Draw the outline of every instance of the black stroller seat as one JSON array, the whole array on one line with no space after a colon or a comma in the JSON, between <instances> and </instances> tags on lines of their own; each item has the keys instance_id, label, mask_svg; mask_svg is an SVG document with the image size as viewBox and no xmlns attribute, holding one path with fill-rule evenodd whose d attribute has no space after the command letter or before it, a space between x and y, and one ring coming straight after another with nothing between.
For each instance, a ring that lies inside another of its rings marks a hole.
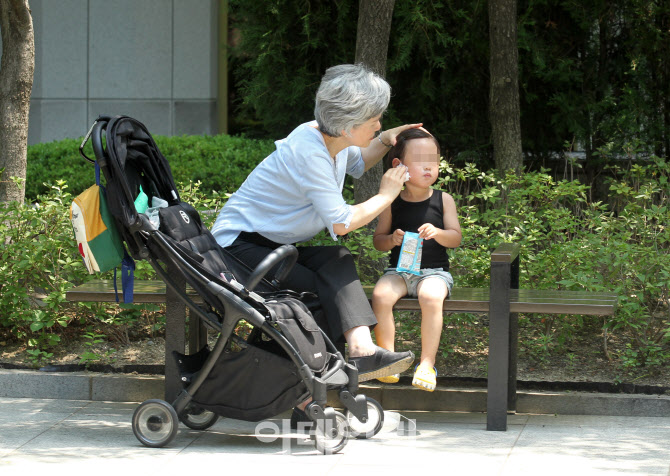
<instances>
[{"instance_id":1,"label":"black stroller seat","mask_svg":"<svg viewBox=\"0 0 670 476\"><path fill-rule=\"evenodd\" d=\"M90 136L97 162L105 177L108 204L129 254L135 259L147 260L159 276L202 323L220 335L212 349L205 347L188 355L175 353L183 389L174 402L151 400L143 402L133 414L133 432L145 446L161 447L170 443L177 433L179 420L192 429L203 430L213 426L219 416L256 422L273 417L311 398L304 412L314 421L312 436L320 452L333 453L342 449L350 436L365 438L376 434L383 426L383 410L378 402L359 393L357 369L348 363L316 323L314 315L320 313L318 296L281 289L281 282L295 264L298 250L287 244L272 252L254 271L221 248L204 225L197 210L180 199L169 165L143 124L127 116L99 116L79 149L84 157L83 148ZM326 406L327 390L336 390L346 415ZM178 286L176 277L186 281L203 300L197 304ZM138 211L134 201L144 193L149 205L147 210ZM279 269L272 277L266 275L278 265Z\"/></svg>"}]
</instances>

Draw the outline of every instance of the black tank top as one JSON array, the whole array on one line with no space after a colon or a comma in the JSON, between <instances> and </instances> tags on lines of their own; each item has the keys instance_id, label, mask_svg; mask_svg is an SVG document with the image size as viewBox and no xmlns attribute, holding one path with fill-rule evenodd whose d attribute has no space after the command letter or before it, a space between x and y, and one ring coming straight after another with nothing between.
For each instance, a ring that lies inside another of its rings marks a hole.
<instances>
[{"instance_id":1,"label":"black tank top","mask_svg":"<svg viewBox=\"0 0 670 476\"><path fill-rule=\"evenodd\" d=\"M431 197L421 202L407 202L399 196L392 202L391 207L392 218L391 225L391 232L400 229L404 231L417 233L420 226L426 223L432 223L436 228L444 229L442 192L434 190ZM449 270L449 260L446 248L439 244L433 239L423 241L421 268L442 268L446 271ZM396 268L398 261L401 246L396 246L390 252L390 266Z\"/></svg>"}]
</instances>

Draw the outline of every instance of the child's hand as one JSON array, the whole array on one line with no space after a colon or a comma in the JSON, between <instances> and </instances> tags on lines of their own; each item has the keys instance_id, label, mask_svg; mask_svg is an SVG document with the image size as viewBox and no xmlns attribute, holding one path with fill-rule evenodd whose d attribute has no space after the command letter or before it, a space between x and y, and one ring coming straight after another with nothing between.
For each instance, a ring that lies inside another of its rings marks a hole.
<instances>
[{"instance_id":1,"label":"child's hand","mask_svg":"<svg viewBox=\"0 0 670 476\"><path fill-rule=\"evenodd\" d=\"M419 237L427 240L432 239L439 233L440 229L429 223L427 223L418 228Z\"/></svg>"},{"instance_id":2,"label":"child's hand","mask_svg":"<svg viewBox=\"0 0 670 476\"><path fill-rule=\"evenodd\" d=\"M405 233L403 230L398 229L393 232L392 237L392 241L394 246L398 246L402 245L403 238Z\"/></svg>"}]
</instances>

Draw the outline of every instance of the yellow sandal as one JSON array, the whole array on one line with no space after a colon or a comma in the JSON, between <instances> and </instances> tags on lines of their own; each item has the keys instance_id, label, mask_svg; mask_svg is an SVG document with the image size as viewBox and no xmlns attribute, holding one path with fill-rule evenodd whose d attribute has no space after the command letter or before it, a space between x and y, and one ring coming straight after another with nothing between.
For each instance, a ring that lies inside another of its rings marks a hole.
<instances>
[{"instance_id":1,"label":"yellow sandal","mask_svg":"<svg viewBox=\"0 0 670 476\"><path fill-rule=\"evenodd\" d=\"M397 383L399 380L399 374L388 375L390 376L381 377L377 378L377 380L383 383L391 383L389 384Z\"/></svg>"},{"instance_id":2,"label":"yellow sandal","mask_svg":"<svg viewBox=\"0 0 670 476\"><path fill-rule=\"evenodd\" d=\"M435 367L431 368L427 366L422 366L420 365L416 368L412 383L413 386L423 390L431 392L435 390L436 386L436 381L437 373Z\"/></svg>"}]
</instances>

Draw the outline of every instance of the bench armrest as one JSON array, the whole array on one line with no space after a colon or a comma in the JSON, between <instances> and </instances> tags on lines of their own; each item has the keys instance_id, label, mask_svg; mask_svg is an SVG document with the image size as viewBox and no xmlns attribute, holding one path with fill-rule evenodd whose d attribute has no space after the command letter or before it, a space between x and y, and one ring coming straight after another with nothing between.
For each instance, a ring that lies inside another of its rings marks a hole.
<instances>
[{"instance_id":1,"label":"bench armrest","mask_svg":"<svg viewBox=\"0 0 670 476\"><path fill-rule=\"evenodd\" d=\"M506 263L511 263L518 257L520 249L520 244L516 243L502 243L492 252L491 257L491 262Z\"/></svg>"}]
</instances>

